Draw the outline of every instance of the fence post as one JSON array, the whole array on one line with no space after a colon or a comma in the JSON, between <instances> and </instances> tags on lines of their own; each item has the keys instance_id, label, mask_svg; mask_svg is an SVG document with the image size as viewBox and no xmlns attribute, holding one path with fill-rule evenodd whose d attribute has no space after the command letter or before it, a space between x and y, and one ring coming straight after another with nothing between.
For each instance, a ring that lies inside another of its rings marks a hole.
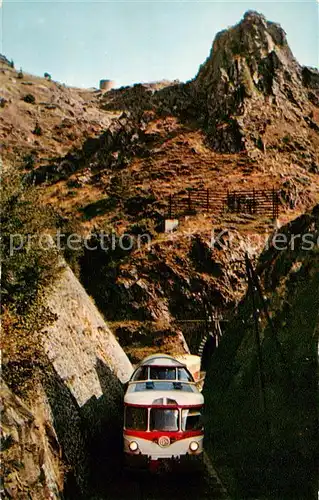
<instances>
[{"instance_id":1,"label":"fence post","mask_svg":"<svg viewBox=\"0 0 319 500\"><path fill-rule=\"evenodd\" d=\"M278 192L275 193L276 207L276 218L280 217L279 216L279 197Z\"/></svg>"},{"instance_id":2,"label":"fence post","mask_svg":"<svg viewBox=\"0 0 319 500\"><path fill-rule=\"evenodd\" d=\"M224 197L223 204L223 212L226 212L229 207L229 189L227 189L226 201L225 199Z\"/></svg>"}]
</instances>

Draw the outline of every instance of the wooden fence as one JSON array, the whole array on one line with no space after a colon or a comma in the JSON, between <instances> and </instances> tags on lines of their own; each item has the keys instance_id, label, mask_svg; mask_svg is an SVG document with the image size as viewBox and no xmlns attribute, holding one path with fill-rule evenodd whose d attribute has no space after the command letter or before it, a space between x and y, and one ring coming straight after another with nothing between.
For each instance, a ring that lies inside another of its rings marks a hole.
<instances>
[{"instance_id":1,"label":"wooden fence","mask_svg":"<svg viewBox=\"0 0 319 500\"><path fill-rule=\"evenodd\" d=\"M170 195L168 205L168 217L172 218L184 215L192 215L203 212L210 213L219 214L227 212L232 213L239 213L257 215L265 215L273 218L277 218L279 213L280 200L278 192L274 188L270 190L263 190L229 191L225 192L208 189L190 189L186 191Z\"/></svg>"}]
</instances>

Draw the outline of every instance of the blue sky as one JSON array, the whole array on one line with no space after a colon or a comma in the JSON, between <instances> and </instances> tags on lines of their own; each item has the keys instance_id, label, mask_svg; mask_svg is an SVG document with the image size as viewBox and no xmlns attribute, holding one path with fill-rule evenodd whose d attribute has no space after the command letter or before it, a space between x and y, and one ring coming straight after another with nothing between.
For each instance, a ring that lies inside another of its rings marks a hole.
<instances>
[{"instance_id":1,"label":"blue sky","mask_svg":"<svg viewBox=\"0 0 319 500\"><path fill-rule=\"evenodd\" d=\"M288 2L224 1L167 1L143 0L93 1L89 0L57 1L40 0L36 2L28 0L20 1L4 0L0 9L1 23L1 39L0 52L13 59L17 68L21 67L27 72L39 75L49 71L52 78L68 85L91 87L98 87L99 80L103 78L116 80L117 86L164 79L185 81L195 76L199 66L208 56L214 36L217 32L238 22L246 10L252 9L264 13L269 20L279 22L286 31L289 43L298 61L304 65L318 66L318 4L316 0Z\"/></svg>"}]
</instances>

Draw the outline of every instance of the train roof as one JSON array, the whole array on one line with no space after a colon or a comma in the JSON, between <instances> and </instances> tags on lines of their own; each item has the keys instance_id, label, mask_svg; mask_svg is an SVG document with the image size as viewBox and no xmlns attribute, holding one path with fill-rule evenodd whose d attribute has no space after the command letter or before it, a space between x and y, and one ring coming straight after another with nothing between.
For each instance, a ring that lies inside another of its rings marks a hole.
<instances>
[{"instance_id":1,"label":"train roof","mask_svg":"<svg viewBox=\"0 0 319 500\"><path fill-rule=\"evenodd\" d=\"M146 382L139 382L130 384L125 395L124 400L125 404L142 405L163 404L161 403L156 403L156 401L167 399L176 402L177 405L201 405L205 402L203 396L198 389L195 384L189 383L176 383L168 381L153 381L152 383Z\"/></svg>"},{"instance_id":2,"label":"train roof","mask_svg":"<svg viewBox=\"0 0 319 500\"><path fill-rule=\"evenodd\" d=\"M176 367L185 367L185 364L177 360L173 357L165 354L155 354L147 357L140 362L138 366L155 366Z\"/></svg>"}]
</instances>

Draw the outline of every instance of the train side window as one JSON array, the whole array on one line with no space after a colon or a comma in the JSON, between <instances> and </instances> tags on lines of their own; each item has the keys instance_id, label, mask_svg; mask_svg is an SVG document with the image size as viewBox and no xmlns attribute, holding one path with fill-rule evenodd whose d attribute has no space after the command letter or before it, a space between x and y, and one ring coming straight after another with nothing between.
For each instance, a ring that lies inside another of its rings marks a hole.
<instances>
[{"instance_id":1,"label":"train side window","mask_svg":"<svg viewBox=\"0 0 319 500\"><path fill-rule=\"evenodd\" d=\"M203 424L201 412L197 409L183 409L182 412L182 429L183 431L192 430L200 430L203 428Z\"/></svg>"},{"instance_id":2,"label":"train side window","mask_svg":"<svg viewBox=\"0 0 319 500\"><path fill-rule=\"evenodd\" d=\"M148 367L146 366L140 366L136 371L133 377L133 380L136 381L143 381L148 379Z\"/></svg>"},{"instance_id":3,"label":"train side window","mask_svg":"<svg viewBox=\"0 0 319 500\"><path fill-rule=\"evenodd\" d=\"M127 406L125 409L125 428L133 430L147 430L147 426L148 414L147 408L139 407Z\"/></svg>"}]
</instances>

